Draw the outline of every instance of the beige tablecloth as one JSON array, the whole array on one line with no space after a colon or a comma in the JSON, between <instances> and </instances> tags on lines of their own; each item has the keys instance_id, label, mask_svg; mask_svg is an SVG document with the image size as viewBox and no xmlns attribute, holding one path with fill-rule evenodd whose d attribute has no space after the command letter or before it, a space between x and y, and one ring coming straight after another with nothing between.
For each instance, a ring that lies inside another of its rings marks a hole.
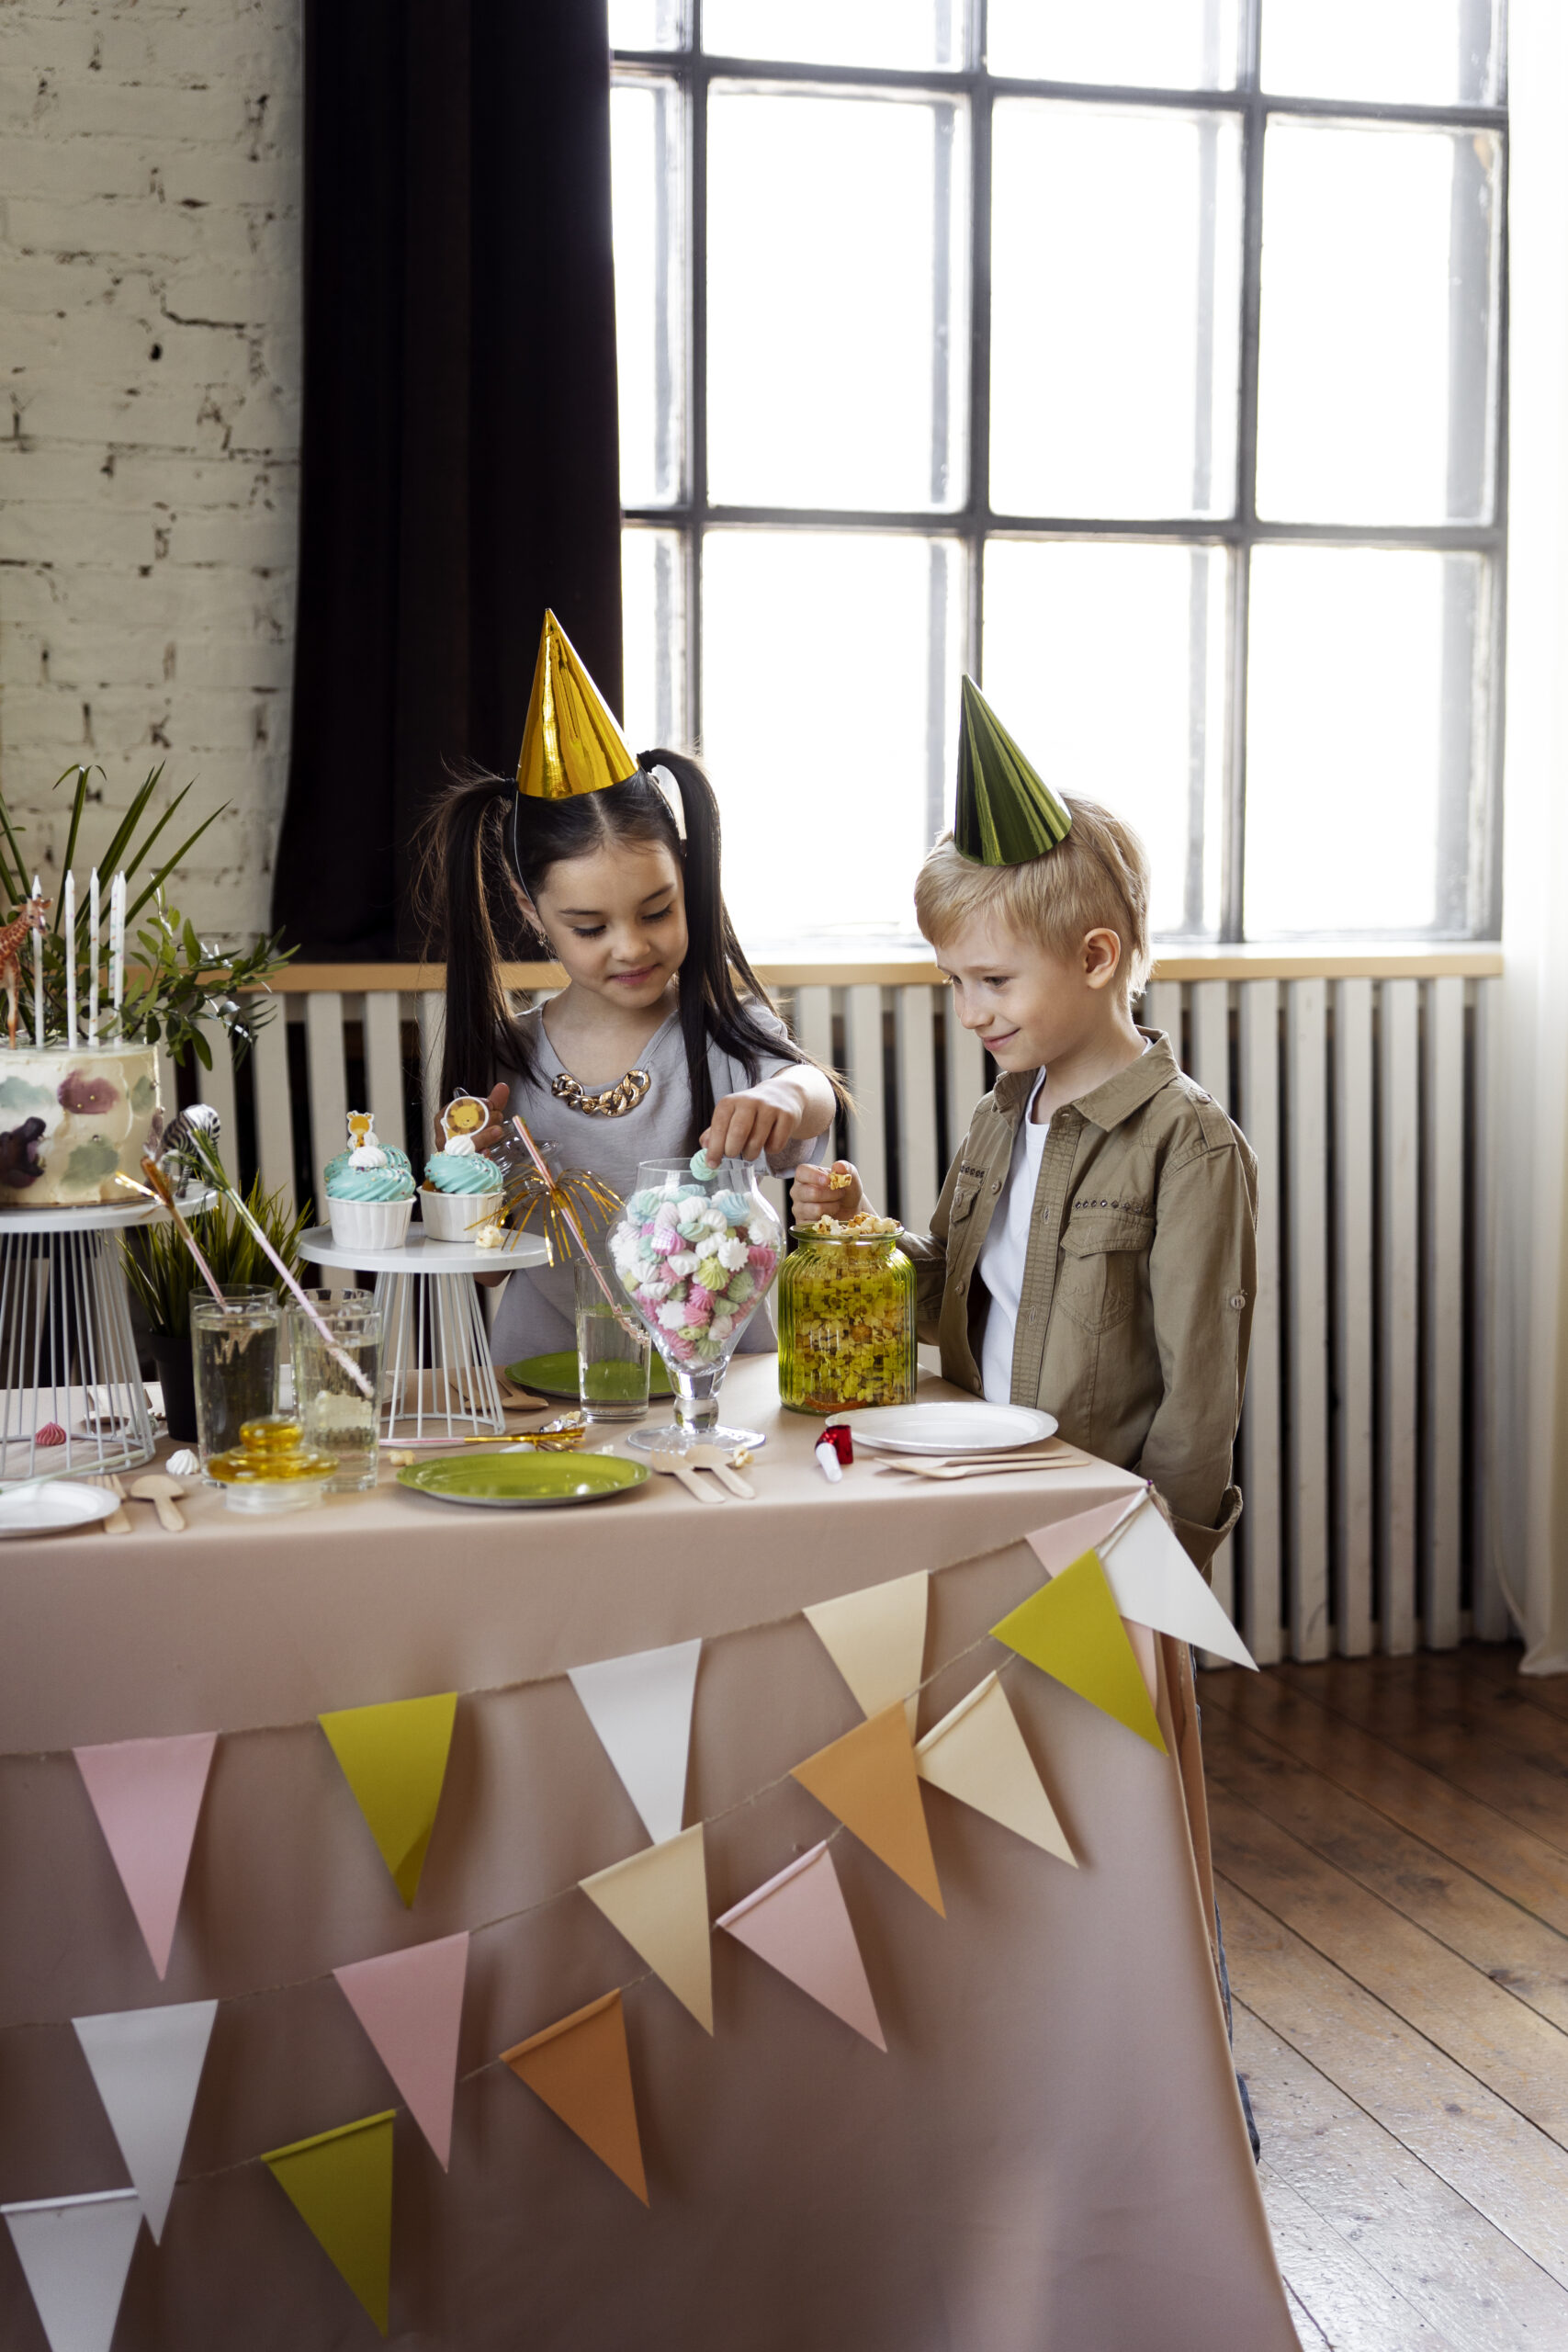
<instances>
[{"instance_id":1,"label":"beige tablecloth","mask_svg":"<svg viewBox=\"0 0 1568 2352\"><path fill-rule=\"evenodd\" d=\"M217 1995L222 2002L163 2246L138 2244L115 2352L299 2352L375 2341L374 2332L255 2155L395 2102L394 2090L329 1973L335 1964L473 1928L460 2067L450 2176L404 2114L397 2120L391 2340L469 2352L1287 2352L1294 2346L1235 2091L1199 1885L1206 1857L1181 1653L1160 1645L1167 1758L1042 1674L1015 1661L1004 1685L1082 1866L1075 1871L934 1791L925 1803L948 1913L945 1923L847 1833L832 1848L889 2044L885 2057L723 1934L714 1939L716 2035L710 2041L575 1887L579 1878L636 1850L647 1838L568 1681L567 1666L703 1634L685 1818L707 1817L711 1907L716 1916L833 1827L787 1769L860 1719L802 1606L924 1566L933 1572L922 1730L1007 1656L984 1633L1042 1580L1023 1534L1130 1485L1103 1464L936 1487L874 1475L864 1460L829 1488L809 1456L812 1425L777 1412L771 1360L734 1366L726 1408L768 1425L755 1502L703 1510L671 1481L593 1509L505 1515L437 1506L390 1486L280 1521L239 1520L197 1493L185 1536L166 1539L139 1508L136 1532L0 1544L0 1854L7 1931L0 1944L0 2199L88 2192L127 2177L68 2020L74 2015ZM68 1750L75 1742L221 1730L166 1984L159 1985ZM463 1691L446 1788L417 1903L404 1911L313 1714L454 1688ZM647 2211L494 2057L498 2051L622 1984L651 2203ZM44 2343L9 2245L0 2249L0 2343L18 2352Z\"/></svg>"}]
</instances>

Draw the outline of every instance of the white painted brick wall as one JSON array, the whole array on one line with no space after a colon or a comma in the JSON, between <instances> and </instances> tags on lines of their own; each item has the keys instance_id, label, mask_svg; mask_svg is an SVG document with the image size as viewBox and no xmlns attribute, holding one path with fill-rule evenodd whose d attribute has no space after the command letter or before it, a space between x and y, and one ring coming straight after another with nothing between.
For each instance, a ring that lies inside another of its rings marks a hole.
<instances>
[{"instance_id":1,"label":"white painted brick wall","mask_svg":"<svg viewBox=\"0 0 1568 2352\"><path fill-rule=\"evenodd\" d=\"M231 804L178 878L179 901L205 933L238 938L265 928L287 764L294 595L300 384L300 0L0 0L0 789L28 827L25 849L54 886L64 833L53 778L81 759L102 764L106 807L116 809L160 759L170 789L197 779L187 808Z\"/></svg>"}]
</instances>

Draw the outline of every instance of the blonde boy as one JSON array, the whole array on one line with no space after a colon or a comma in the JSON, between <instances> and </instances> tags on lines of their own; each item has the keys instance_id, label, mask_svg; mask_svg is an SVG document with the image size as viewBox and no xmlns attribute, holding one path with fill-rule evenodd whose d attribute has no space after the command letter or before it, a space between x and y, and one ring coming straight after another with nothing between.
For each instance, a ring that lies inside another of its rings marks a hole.
<instances>
[{"instance_id":1,"label":"blonde boy","mask_svg":"<svg viewBox=\"0 0 1568 2352\"><path fill-rule=\"evenodd\" d=\"M919 923L952 984L950 1015L980 1037L1002 1075L976 1108L926 1236L906 1243L919 1268L921 1339L940 1343L944 1377L968 1390L1049 1409L1070 1442L1149 1478L1166 1501L1189 1555L1203 1569L1241 1510L1231 1472L1256 1286L1256 1164L1246 1140L1213 1100L1181 1072L1166 1036L1134 1027L1130 1009L1149 973L1147 858L1132 829L1087 798L1066 799L1071 828L1048 853L1014 863L976 863L945 836L924 862L915 890ZM794 1182L797 1217L851 1215L863 1202L859 1181L830 1193L827 1169L806 1168Z\"/></svg>"}]
</instances>

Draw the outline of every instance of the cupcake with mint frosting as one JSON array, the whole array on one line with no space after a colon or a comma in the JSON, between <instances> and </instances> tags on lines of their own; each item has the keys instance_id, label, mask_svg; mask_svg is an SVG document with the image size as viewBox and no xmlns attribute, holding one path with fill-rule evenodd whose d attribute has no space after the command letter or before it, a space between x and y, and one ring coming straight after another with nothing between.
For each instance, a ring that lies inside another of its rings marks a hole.
<instances>
[{"instance_id":1,"label":"cupcake with mint frosting","mask_svg":"<svg viewBox=\"0 0 1568 2352\"><path fill-rule=\"evenodd\" d=\"M333 1240L341 1246L379 1250L401 1248L406 1243L415 1189L409 1156L398 1148L381 1144L375 1135L373 1114L355 1113L348 1116L349 1148L327 1163L325 1187Z\"/></svg>"},{"instance_id":2,"label":"cupcake with mint frosting","mask_svg":"<svg viewBox=\"0 0 1568 2352\"><path fill-rule=\"evenodd\" d=\"M440 1147L426 1161L420 1202L424 1230L433 1240L475 1242L480 1230L500 1219L503 1175L499 1165L478 1151L474 1138L489 1122L489 1104L461 1090L441 1113Z\"/></svg>"}]
</instances>

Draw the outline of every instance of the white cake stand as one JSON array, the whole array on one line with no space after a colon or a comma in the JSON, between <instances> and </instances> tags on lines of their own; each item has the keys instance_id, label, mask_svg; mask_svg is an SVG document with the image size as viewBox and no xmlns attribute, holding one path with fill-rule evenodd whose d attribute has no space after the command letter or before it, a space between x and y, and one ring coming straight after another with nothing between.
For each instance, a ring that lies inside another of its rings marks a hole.
<instances>
[{"instance_id":1,"label":"white cake stand","mask_svg":"<svg viewBox=\"0 0 1568 2352\"><path fill-rule=\"evenodd\" d=\"M383 1353L381 1440L384 1444L441 1439L459 1442L468 1434L501 1433L505 1424L483 1313L472 1274L504 1272L548 1261L546 1241L527 1234L510 1236L505 1249L487 1251L468 1242L437 1242L415 1225L404 1248L377 1250L336 1243L329 1227L306 1231L299 1245L301 1254L318 1266L375 1273L375 1298L382 1315Z\"/></svg>"},{"instance_id":2,"label":"white cake stand","mask_svg":"<svg viewBox=\"0 0 1568 2352\"><path fill-rule=\"evenodd\" d=\"M167 1215L156 1202L132 1202L51 1208L0 1207L0 1482L39 1476L90 1478L140 1467L153 1457L154 1433L147 1395L141 1376L118 1236L126 1229ZM52 1423L65 1431L63 1443L39 1445L38 1432ZM182 1210L197 1210L208 1195L182 1199Z\"/></svg>"}]
</instances>

